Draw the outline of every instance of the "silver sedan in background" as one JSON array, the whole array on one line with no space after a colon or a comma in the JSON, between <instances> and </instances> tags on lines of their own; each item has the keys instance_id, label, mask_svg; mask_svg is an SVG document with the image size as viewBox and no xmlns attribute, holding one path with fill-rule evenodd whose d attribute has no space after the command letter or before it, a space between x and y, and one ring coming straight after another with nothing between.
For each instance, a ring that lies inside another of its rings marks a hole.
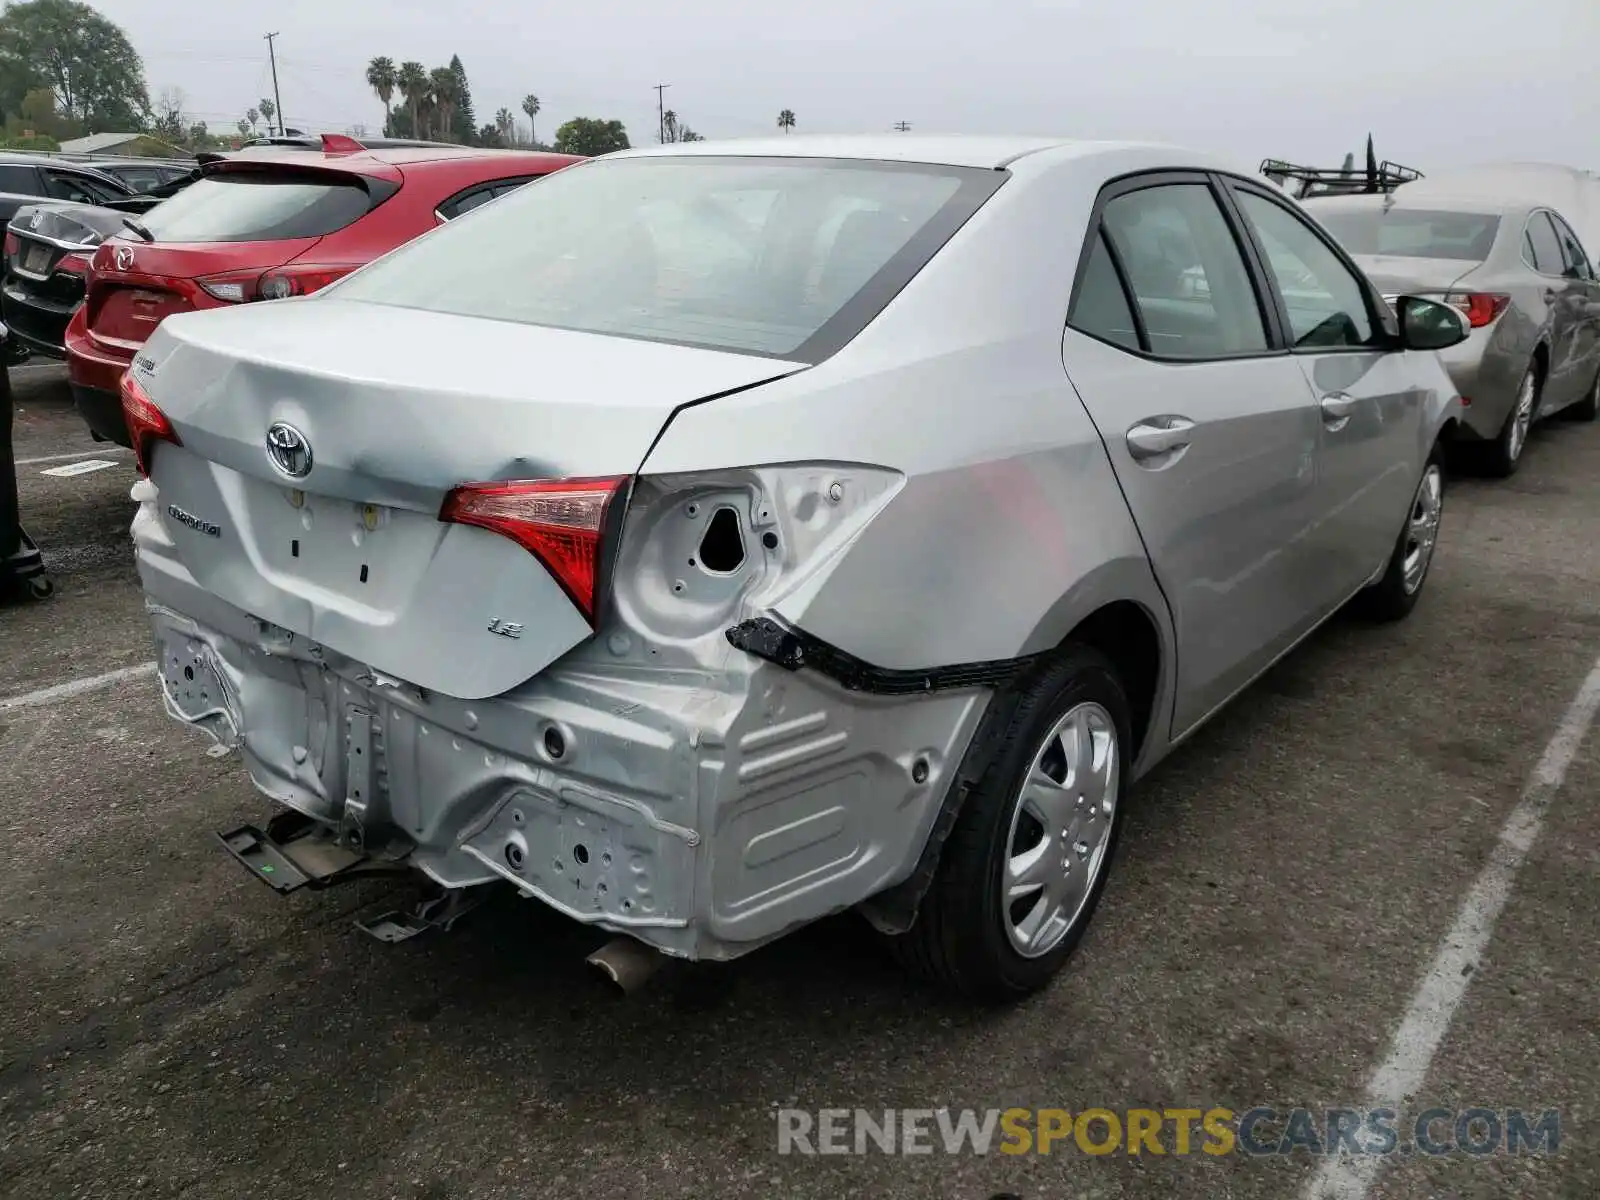
<instances>
[{"instance_id":1,"label":"silver sedan in background","mask_svg":"<svg viewBox=\"0 0 1600 1200\"><path fill-rule=\"evenodd\" d=\"M1419 184L1407 184L1389 195L1327 197L1306 201L1306 209L1333 233L1383 292L1429 294L1457 306L1468 318L1472 333L1467 341L1441 355L1463 399L1463 437L1457 449L1493 474L1507 476L1517 469L1533 421L1562 412L1581 420L1594 420L1600 410L1600 280L1579 238L1562 214L1549 207L1480 195L1456 197Z\"/></svg>"},{"instance_id":2,"label":"silver sedan in background","mask_svg":"<svg viewBox=\"0 0 1600 1200\"><path fill-rule=\"evenodd\" d=\"M457 915L462 898L498 882L621 937L601 963L733 958L826 914L859 907L912 967L962 992L1005 999L1044 985L1081 939L1108 875L1128 786L1351 598L1384 620L1410 612L1428 575L1443 500L1438 448L1459 410L1435 351L1466 339L1465 320L1448 305L1406 297L1390 309L1334 242L1271 184L1203 156L1164 147L1036 139L784 139L679 145L596 158L475 210L311 297L168 318L123 379L124 405L142 471L134 536L170 713L239 751L255 784L286 811L223 837L229 851L281 891L389 869L424 874L440 895L373 931L387 941Z\"/></svg>"}]
</instances>

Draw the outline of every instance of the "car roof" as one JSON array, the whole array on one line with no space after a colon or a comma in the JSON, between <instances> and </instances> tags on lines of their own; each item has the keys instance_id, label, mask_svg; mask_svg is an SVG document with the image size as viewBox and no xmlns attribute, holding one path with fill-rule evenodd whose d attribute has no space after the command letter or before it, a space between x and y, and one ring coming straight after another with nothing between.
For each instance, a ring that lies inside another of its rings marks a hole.
<instances>
[{"instance_id":1,"label":"car roof","mask_svg":"<svg viewBox=\"0 0 1600 1200\"><path fill-rule=\"evenodd\" d=\"M330 153L317 149L302 149L280 145L248 147L218 156L219 161L242 161L342 169L357 173L388 174L380 168L479 160L492 160L528 166L533 169L553 170L580 160L580 156L557 154L548 152L503 150L466 147L416 147L370 148L350 153ZM378 169L363 172L363 167Z\"/></svg>"},{"instance_id":2,"label":"car roof","mask_svg":"<svg viewBox=\"0 0 1600 1200\"><path fill-rule=\"evenodd\" d=\"M1312 214L1335 211L1431 211L1502 216L1530 211L1535 206L1486 195L1457 194L1448 192L1407 193L1408 184L1387 195L1358 194L1317 197L1302 202Z\"/></svg>"},{"instance_id":3,"label":"car roof","mask_svg":"<svg viewBox=\"0 0 1600 1200\"><path fill-rule=\"evenodd\" d=\"M1126 141L1098 141L1052 137L953 135L876 134L872 135L792 135L682 143L637 148L604 156L608 159L689 155L853 159L995 169L1003 168L1023 157L1047 151L1059 151L1070 157L1088 157L1132 149L1153 148L1152 144ZM1182 159L1202 166L1202 156L1181 151Z\"/></svg>"}]
</instances>

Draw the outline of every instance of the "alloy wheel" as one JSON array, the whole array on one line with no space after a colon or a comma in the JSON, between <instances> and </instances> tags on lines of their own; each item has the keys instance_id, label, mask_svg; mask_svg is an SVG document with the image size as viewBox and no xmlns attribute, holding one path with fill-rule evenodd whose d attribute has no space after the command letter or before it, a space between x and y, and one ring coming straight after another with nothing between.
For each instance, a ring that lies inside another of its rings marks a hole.
<instances>
[{"instance_id":1,"label":"alloy wheel","mask_svg":"<svg viewBox=\"0 0 1600 1200\"><path fill-rule=\"evenodd\" d=\"M1402 583L1406 595L1414 594L1421 586L1426 575L1436 543L1442 512L1443 477L1440 466L1435 462L1429 462L1416 493L1407 526L1402 568Z\"/></svg>"}]
</instances>

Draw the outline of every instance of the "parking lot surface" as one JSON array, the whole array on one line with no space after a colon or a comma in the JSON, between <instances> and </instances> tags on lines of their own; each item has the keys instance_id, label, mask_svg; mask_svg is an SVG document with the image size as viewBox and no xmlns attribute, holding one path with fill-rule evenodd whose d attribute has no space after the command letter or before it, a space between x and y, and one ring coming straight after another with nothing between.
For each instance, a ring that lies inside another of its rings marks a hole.
<instances>
[{"instance_id":1,"label":"parking lot surface","mask_svg":"<svg viewBox=\"0 0 1600 1200\"><path fill-rule=\"evenodd\" d=\"M1600 738L1566 739L1561 784L1529 792L1536 768L1600 655L1600 427L1557 422L1538 430L1512 481L1453 481L1434 573L1416 613L1393 628L1338 619L1288 658L1134 791L1117 869L1083 949L1048 992L1003 1012L972 1011L910 985L852 916L814 926L727 967L672 965L636 996L619 999L581 961L603 938L516 898L488 905L445 934L384 948L351 929L353 916L395 906L392 883L281 898L249 877L216 845L212 832L269 814L236 762L167 720L151 676L134 672L66 691L43 691L141 666L152 654L127 540L132 457L89 442L53 366L16 372L22 510L58 584L52 602L0 612L0 1191L6 1197L621 1197L1296 1197L1309 1192L1319 1163L1310 1156L1085 1154L1068 1140L1048 1155L779 1155L777 1108L1359 1108L1437 954L1455 964L1448 936L1512 821L1521 850L1480 956L1466 946L1460 1007L1421 1006L1438 1045L1399 1047L1424 1073L1407 1106L1561 1112L1556 1155L1393 1155L1363 1185L1376 1197L1600 1196L1600 1003ZM41 474L54 465L99 457L117 465L66 478Z\"/></svg>"}]
</instances>

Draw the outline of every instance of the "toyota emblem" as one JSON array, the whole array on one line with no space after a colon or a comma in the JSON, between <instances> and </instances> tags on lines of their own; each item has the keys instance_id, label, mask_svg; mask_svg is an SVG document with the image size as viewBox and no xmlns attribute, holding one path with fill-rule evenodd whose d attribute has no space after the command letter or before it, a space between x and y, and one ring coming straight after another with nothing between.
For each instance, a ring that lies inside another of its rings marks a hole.
<instances>
[{"instance_id":1,"label":"toyota emblem","mask_svg":"<svg viewBox=\"0 0 1600 1200\"><path fill-rule=\"evenodd\" d=\"M278 422L270 426L266 434L266 448L269 459L279 472L291 478L300 479L309 474L313 464L313 455L309 441L298 429L286 423Z\"/></svg>"},{"instance_id":2,"label":"toyota emblem","mask_svg":"<svg viewBox=\"0 0 1600 1200\"><path fill-rule=\"evenodd\" d=\"M114 259L116 268L120 271L130 271L134 263L134 252L132 248L127 246L119 246L115 251Z\"/></svg>"}]
</instances>

